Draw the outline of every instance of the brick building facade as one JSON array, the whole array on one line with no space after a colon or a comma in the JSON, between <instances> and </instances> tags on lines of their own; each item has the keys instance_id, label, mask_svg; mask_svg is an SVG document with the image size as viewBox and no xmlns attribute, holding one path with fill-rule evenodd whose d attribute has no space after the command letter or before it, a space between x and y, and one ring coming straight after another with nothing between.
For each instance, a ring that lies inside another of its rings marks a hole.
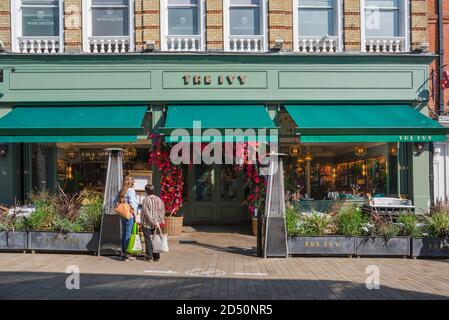
<instances>
[{"instance_id":1,"label":"brick building facade","mask_svg":"<svg viewBox=\"0 0 449 320\"><path fill-rule=\"evenodd\" d=\"M284 41L283 51L294 51L295 35L294 15L296 11L294 7L297 2L293 0L265 0L267 5L264 11L267 18L268 39L264 39L268 44L268 48L272 47L278 38ZM141 50L147 41L154 41L157 48L161 48L161 0L133 0L133 6L134 14L132 15L134 30L132 35L136 50ZM409 1L407 6L410 13L409 34L410 47L404 51L412 50L422 42L427 42L428 37L434 37L435 31L435 0L403 0ZM343 0L339 2L341 25L342 49L346 51L364 51L362 38L363 30L363 13L361 7L364 0ZM225 14L224 4L227 0L205 0L201 3L205 8L204 28L205 32L205 43L204 50L219 51L225 48L226 35L224 34ZM83 18L83 0L64 0L64 29L64 51L74 53L83 51L83 26L86 22ZM0 39L9 51L14 36L11 32L11 0L0 0ZM430 30L428 30L428 17L429 19ZM429 18L427 12L429 7ZM432 38L430 43L434 43Z\"/></svg>"}]
</instances>

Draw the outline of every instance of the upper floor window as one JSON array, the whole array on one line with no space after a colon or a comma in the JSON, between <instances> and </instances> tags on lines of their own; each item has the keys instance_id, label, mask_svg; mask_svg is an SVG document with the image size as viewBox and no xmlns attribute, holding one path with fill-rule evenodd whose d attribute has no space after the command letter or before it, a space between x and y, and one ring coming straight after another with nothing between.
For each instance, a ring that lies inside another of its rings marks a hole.
<instances>
[{"instance_id":1,"label":"upper floor window","mask_svg":"<svg viewBox=\"0 0 449 320\"><path fill-rule=\"evenodd\" d=\"M341 0L294 0L295 11L294 16L295 50L303 52L332 52L339 51L341 46Z\"/></svg>"},{"instance_id":2,"label":"upper floor window","mask_svg":"<svg viewBox=\"0 0 449 320\"><path fill-rule=\"evenodd\" d=\"M399 52L406 51L408 47L408 0L362 0L362 5L364 5L363 16L362 20L364 25L362 29L364 33L363 37L362 50L370 52Z\"/></svg>"},{"instance_id":3,"label":"upper floor window","mask_svg":"<svg viewBox=\"0 0 449 320\"><path fill-rule=\"evenodd\" d=\"M17 52L36 53L55 53L60 51L62 47L62 0L15 0L11 2L12 15L11 20L13 39L13 51Z\"/></svg>"},{"instance_id":4,"label":"upper floor window","mask_svg":"<svg viewBox=\"0 0 449 320\"><path fill-rule=\"evenodd\" d=\"M225 13L224 17L225 21L225 34L228 39L225 43L225 49L232 51L266 51L265 36L267 23L266 14L266 0L225 0Z\"/></svg>"},{"instance_id":5,"label":"upper floor window","mask_svg":"<svg viewBox=\"0 0 449 320\"><path fill-rule=\"evenodd\" d=\"M165 40L162 41L161 49L164 51L197 51L203 48L202 26L203 22L203 0L161 0L161 32Z\"/></svg>"},{"instance_id":6,"label":"upper floor window","mask_svg":"<svg viewBox=\"0 0 449 320\"><path fill-rule=\"evenodd\" d=\"M85 51L94 52L122 53L134 50L132 38L133 30L133 1L129 0L83 0L84 27L84 45Z\"/></svg>"}]
</instances>

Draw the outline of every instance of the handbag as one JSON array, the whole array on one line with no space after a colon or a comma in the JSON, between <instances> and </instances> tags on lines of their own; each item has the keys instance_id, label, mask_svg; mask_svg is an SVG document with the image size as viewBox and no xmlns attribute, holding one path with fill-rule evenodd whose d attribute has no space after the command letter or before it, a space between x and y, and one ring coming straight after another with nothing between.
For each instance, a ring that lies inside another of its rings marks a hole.
<instances>
[{"instance_id":1,"label":"handbag","mask_svg":"<svg viewBox=\"0 0 449 320\"><path fill-rule=\"evenodd\" d=\"M114 210L119 216L128 220L130 219L132 215L132 211L131 207L128 203L124 202L125 203L118 203Z\"/></svg>"},{"instance_id":2,"label":"handbag","mask_svg":"<svg viewBox=\"0 0 449 320\"><path fill-rule=\"evenodd\" d=\"M161 227L157 227L154 233L151 237L152 246L153 248L153 252L158 253L165 253L169 251L167 234L163 234L161 229L159 228Z\"/></svg>"},{"instance_id":3,"label":"handbag","mask_svg":"<svg viewBox=\"0 0 449 320\"><path fill-rule=\"evenodd\" d=\"M128 245L127 252L130 253L136 254L142 252L142 246L140 236L138 232L138 226L135 222L133 225L133 228Z\"/></svg>"}]
</instances>

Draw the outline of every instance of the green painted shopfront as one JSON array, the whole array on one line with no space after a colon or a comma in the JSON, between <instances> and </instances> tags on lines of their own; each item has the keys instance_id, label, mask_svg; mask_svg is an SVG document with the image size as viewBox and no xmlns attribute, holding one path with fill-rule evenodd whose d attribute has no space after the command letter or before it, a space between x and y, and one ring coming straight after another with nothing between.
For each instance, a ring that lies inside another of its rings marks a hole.
<instances>
[{"instance_id":1,"label":"green painted shopfront","mask_svg":"<svg viewBox=\"0 0 449 320\"><path fill-rule=\"evenodd\" d=\"M370 55L364 54L322 54L264 53L260 54L218 53L120 53L119 54L64 54L52 55L0 54L0 107L0 204L26 203L28 194L34 190L45 188L56 192L58 184L69 192L86 188L102 192L105 184L108 154L105 149L115 147L124 149L124 171L129 174L148 177L148 181L159 187L160 173L147 160L153 143L151 134L158 133L168 136L176 128L191 131L195 122L201 122L200 134L209 129L276 129L279 152L284 153L285 189L294 199L306 206L325 206L335 200L357 201L359 196L399 197L410 199L418 211L427 211L430 204L429 143L446 140L447 130L426 116L429 96L429 63L435 58L431 55L397 54ZM226 224L245 223L250 217L245 206L245 187L242 175L232 164L198 164L185 166L183 174L186 198L182 211L186 224Z\"/></svg>"}]
</instances>

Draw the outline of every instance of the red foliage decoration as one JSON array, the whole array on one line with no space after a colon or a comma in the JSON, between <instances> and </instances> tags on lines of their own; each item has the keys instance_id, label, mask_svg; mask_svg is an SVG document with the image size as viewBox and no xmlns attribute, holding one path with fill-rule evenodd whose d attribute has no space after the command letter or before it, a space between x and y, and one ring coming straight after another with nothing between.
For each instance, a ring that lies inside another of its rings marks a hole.
<instances>
[{"instance_id":1,"label":"red foliage decoration","mask_svg":"<svg viewBox=\"0 0 449 320\"><path fill-rule=\"evenodd\" d=\"M161 172L161 189L160 196L165 205L166 215L171 216L175 216L182 207L184 200L183 194L184 184L182 166L173 164L170 159L170 152L171 146L162 141L163 139L161 135L152 134L150 137L153 141L153 145L150 152L149 161L150 165L155 165L157 169Z\"/></svg>"},{"instance_id":2,"label":"red foliage decoration","mask_svg":"<svg viewBox=\"0 0 449 320\"><path fill-rule=\"evenodd\" d=\"M245 177L244 176L245 185L249 191L248 195L243 204L247 204L249 212L251 216L255 216L257 209L257 214L261 214L265 208L265 201L266 193L267 181L264 176L260 175L256 164L249 161L251 148L257 148L257 143L248 142L243 145L243 165L235 165L244 171Z\"/></svg>"}]
</instances>

